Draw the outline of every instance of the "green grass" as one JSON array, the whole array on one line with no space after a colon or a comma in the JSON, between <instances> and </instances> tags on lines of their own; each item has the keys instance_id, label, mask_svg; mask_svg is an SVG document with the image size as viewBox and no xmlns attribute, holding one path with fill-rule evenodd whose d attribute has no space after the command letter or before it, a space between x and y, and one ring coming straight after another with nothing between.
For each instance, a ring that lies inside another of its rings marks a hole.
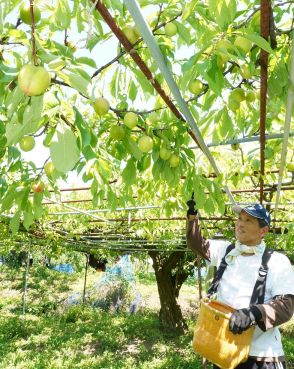
<instances>
[{"instance_id":1,"label":"green grass","mask_svg":"<svg viewBox=\"0 0 294 369\"><path fill-rule=\"evenodd\" d=\"M0 321L0 346L1 368L27 369L46 368L80 369L93 368L117 369L126 368L178 368L198 368L199 360L191 349L191 333L183 337L178 337L162 334L159 329L157 315L150 311L133 315L127 313L113 314L83 306L73 306L63 314L55 314L51 316L37 318L28 314L25 320L14 315L2 317Z\"/></svg>"},{"instance_id":2,"label":"green grass","mask_svg":"<svg viewBox=\"0 0 294 369\"><path fill-rule=\"evenodd\" d=\"M21 315L21 303L22 273L18 271L13 272L5 268L1 268L0 301L0 369L7 369L132 369L196 369L202 367L200 358L192 351L191 344L194 322L193 315L186 315L189 326L189 332L184 336L180 337L168 334L164 334L160 331L158 321L158 308L156 304L144 307L137 313L131 316L128 312L112 313L82 305L72 306L67 309L61 309L62 303L58 302L73 291L81 290L83 285L83 274L65 275L41 267L31 269L29 284L27 314L24 320ZM290 369L294 362L294 323L283 326L283 335L284 345ZM137 284L144 298L152 295L156 296L157 288L152 275L145 279L142 275ZM190 283L183 286L183 295L186 299L189 294L192 300L196 296L197 288ZM90 288L92 283L97 280L98 274L90 271L88 282Z\"/></svg>"}]
</instances>

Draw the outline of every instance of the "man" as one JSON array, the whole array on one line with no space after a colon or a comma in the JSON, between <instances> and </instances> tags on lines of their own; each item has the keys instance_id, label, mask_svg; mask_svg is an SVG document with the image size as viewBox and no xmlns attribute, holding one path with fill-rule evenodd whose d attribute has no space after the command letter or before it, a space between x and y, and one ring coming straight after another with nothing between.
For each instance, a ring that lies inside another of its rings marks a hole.
<instances>
[{"instance_id":1,"label":"man","mask_svg":"<svg viewBox=\"0 0 294 369\"><path fill-rule=\"evenodd\" d=\"M256 326L250 348L248 361L237 366L238 369L279 369L286 368L280 333L277 326L291 319L294 309L294 272L289 260L286 256L277 252L272 253L267 263L268 268L264 296L264 303L249 305L257 281L265 247L264 236L268 233L270 224L270 216L268 212L263 206L256 204L246 207L234 206L233 210L239 215L235 226L235 235L236 239L234 247L226 254L230 242L213 240L207 240L201 236L194 199L187 202L189 208L187 215L187 241L188 247L208 261L210 265L219 267L224 256L226 266L218 284L216 296L217 300L231 306L236 309L230 319L230 330L235 334L240 334L252 325Z\"/></svg>"}]
</instances>

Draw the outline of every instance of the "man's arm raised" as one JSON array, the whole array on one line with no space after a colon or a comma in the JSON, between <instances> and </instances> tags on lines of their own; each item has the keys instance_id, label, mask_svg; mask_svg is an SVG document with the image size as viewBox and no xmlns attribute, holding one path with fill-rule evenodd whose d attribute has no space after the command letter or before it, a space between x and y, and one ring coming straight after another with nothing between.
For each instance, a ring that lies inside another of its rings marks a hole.
<instances>
[{"instance_id":1,"label":"man's arm raised","mask_svg":"<svg viewBox=\"0 0 294 369\"><path fill-rule=\"evenodd\" d=\"M193 194L191 199L187 203L188 207L186 225L186 234L187 246L202 257L209 261L210 261L209 245L209 241L204 238L201 233L201 230L199 226L199 220L197 216L198 212L195 208L196 203L193 198Z\"/></svg>"}]
</instances>

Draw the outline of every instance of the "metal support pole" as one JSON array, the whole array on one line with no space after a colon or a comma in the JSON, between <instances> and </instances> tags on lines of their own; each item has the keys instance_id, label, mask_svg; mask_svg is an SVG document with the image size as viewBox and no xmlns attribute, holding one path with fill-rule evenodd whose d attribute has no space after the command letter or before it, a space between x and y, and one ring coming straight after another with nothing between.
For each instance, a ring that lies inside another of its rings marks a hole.
<instances>
[{"instance_id":1,"label":"metal support pole","mask_svg":"<svg viewBox=\"0 0 294 369\"><path fill-rule=\"evenodd\" d=\"M86 254L86 259L85 272L84 281L83 296L83 305L85 302L86 289L87 275L88 270L89 258L89 254Z\"/></svg>"},{"instance_id":2,"label":"metal support pole","mask_svg":"<svg viewBox=\"0 0 294 369\"><path fill-rule=\"evenodd\" d=\"M268 52L261 48L260 55L261 76L260 99L260 203L262 204L264 200L264 195L263 191L264 187L265 161L265 135L266 115L266 111L268 76ZM270 0L261 0L260 21L260 31L261 35L264 39L268 41L269 39L270 13L271 4Z\"/></svg>"}]
</instances>

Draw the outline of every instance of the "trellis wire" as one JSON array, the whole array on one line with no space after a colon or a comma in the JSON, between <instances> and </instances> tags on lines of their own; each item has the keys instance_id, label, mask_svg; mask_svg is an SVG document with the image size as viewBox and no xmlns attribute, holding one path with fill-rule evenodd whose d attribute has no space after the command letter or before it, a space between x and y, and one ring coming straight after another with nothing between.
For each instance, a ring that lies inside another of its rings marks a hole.
<instances>
[{"instance_id":1,"label":"trellis wire","mask_svg":"<svg viewBox=\"0 0 294 369\"><path fill-rule=\"evenodd\" d=\"M92 218L108 223L112 223L112 221L99 217L95 215L94 215L88 211L84 211L84 210L73 207L69 205L67 205L63 203L50 199L50 202L51 201L58 205L59 205L72 210L80 214L86 215ZM49 200L48 198L44 198L48 200Z\"/></svg>"},{"instance_id":2,"label":"trellis wire","mask_svg":"<svg viewBox=\"0 0 294 369\"><path fill-rule=\"evenodd\" d=\"M92 202L92 198L86 198L88 199L84 199L64 200L60 200L61 203L77 203L88 202ZM238 191L237 189L237 192L233 190L232 189L232 193L252 192L257 191L258 190L257 189L253 189L249 191L245 190L246 191ZM294 172L292 172L293 174L293 180L292 180L286 184L294 184ZM55 203L45 202L47 203L42 203L42 205L51 205ZM273 187L272 189L264 189L264 192L268 192L273 191ZM281 188L284 190L291 189L289 190L294 190L294 186L293 188L286 188L285 187ZM129 210L128 208L120 208L123 210ZM105 212L110 211L110 209L105 209ZM136 210L138 208L136 207L130 210ZM230 205L232 203L226 203L226 205ZM271 203L264 202L264 204L269 204ZM241 203L239 202L238 202L239 204Z\"/></svg>"},{"instance_id":3,"label":"trellis wire","mask_svg":"<svg viewBox=\"0 0 294 369\"><path fill-rule=\"evenodd\" d=\"M63 188L58 190L61 192L70 192L81 191L85 191L90 190L90 187L74 187L72 188ZM230 192L234 193L251 192L258 189L243 189L239 190L233 190ZM264 191L271 191L274 189L272 188L265 188ZM48 192L55 192L55 190L51 189L53 190L48 190ZM46 200L50 201L49 199ZM285 188L282 189L285 190ZM293 189L292 187L291 190Z\"/></svg>"},{"instance_id":4,"label":"trellis wire","mask_svg":"<svg viewBox=\"0 0 294 369\"><path fill-rule=\"evenodd\" d=\"M107 209L103 209L89 210L88 209L87 214L99 213L99 212L103 213L112 212L122 211L139 210L159 209L162 207L158 206L152 205L146 205L148 206L132 207L117 208L113 210ZM77 211L67 212L51 212L47 214L49 215L60 215L75 214L79 214L82 212L78 209L75 210ZM104 220L104 218L99 218L102 220Z\"/></svg>"},{"instance_id":5,"label":"trellis wire","mask_svg":"<svg viewBox=\"0 0 294 369\"><path fill-rule=\"evenodd\" d=\"M132 209L124 208L118 208L111 211L110 209L102 209L88 210L86 215L91 215L94 213L105 213L109 212L113 213L115 212L127 210L131 210L136 211L134 210L153 209L160 209L163 207L152 205L144 207L133 207ZM77 209L76 211L64 212L49 212L48 215L70 215L85 214L85 212L82 212ZM250 205L255 204L252 202L238 202L239 205ZM293 201L288 203L282 204L284 206L292 206L294 205ZM275 203L271 202L265 202L262 204L267 205L275 205ZM128 219L129 223L131 223L133 219L128 215ZM100 221L105 221L105 219L103 218L98 217ZM225 203L225 205L230 205L231 207L232 203ZM107 220L110 222L114 222L114 220ZM171 219L167 218L166 220L170 220ZM204 220L208 220L205 218L204 216ZM176 220L174 219L170 218L172 219L171 220ZM182 220L182 216L181 219L177 219ZM203 219L203 217L200 218Z\"/></svg>"}]
</instances>

